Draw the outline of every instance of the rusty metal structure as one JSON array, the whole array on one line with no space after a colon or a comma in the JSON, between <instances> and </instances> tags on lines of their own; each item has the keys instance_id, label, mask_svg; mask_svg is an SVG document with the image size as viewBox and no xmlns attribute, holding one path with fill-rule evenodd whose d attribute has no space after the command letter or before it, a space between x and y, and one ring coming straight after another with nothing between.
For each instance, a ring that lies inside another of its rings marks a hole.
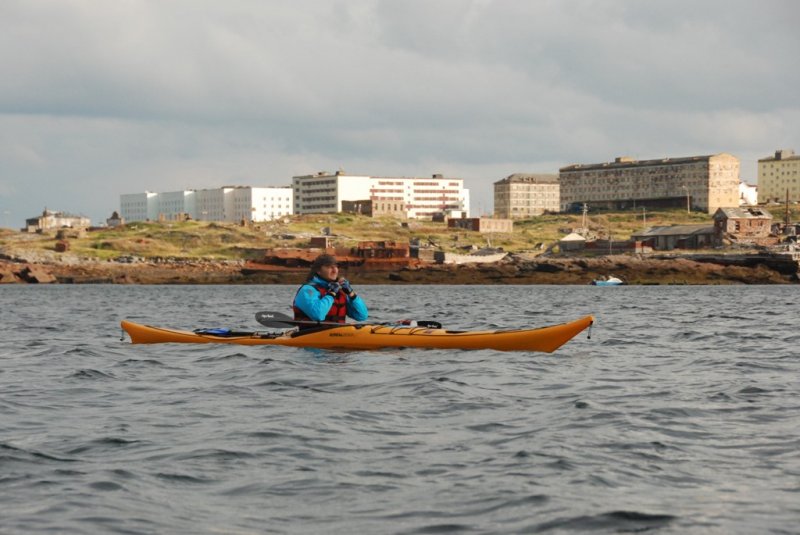
<instances>
[{"instance_id":1,"label":"rusty metal structure","mask_svg":"<svg viewBox=\"0 0 800 535\"><path fill-rule=\"evenodd\" d=\"M335 255L338 262L343 268L355 271L386 270L393 270L420 265L422 262L419 258L411 258L409 243L390 241L366 241L357 243L356 247L348 248L335 247L302 249L293 248L268 249L260 260L247 262L243 269L243 273L252 273L262 271L280 271L299 272L308 270L315 258L322 253Z\"/></svg>"}]
</instances>

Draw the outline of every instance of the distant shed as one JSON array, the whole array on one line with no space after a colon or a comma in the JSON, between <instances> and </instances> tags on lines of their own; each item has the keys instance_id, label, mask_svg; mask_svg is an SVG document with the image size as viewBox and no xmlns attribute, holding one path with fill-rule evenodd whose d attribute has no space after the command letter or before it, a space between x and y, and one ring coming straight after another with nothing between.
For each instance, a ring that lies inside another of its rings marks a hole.
<instances>
[{"instance_id":1,"label":"distant shed","mask_svg":"<svg viewBox=\"0 0 800 535\"><path fill-rule=\"evenodd\" d=\"M711 225L699 224L695 225L653 226L642 232L632 234L631 239L642 242L656 250L689 249L698 249L715 245L715 227Z\"/></svg>"},{"instance_id":2,"label":"distant shed","mask_svg":"<svg viewBox=\"0 0 800 535\"><path fill-rule=\"evenodd\" d=\"M770 235L773 217L765 208L751 206L749 207L720 208L713 214L714 225L719 241L726 235L739 239L753 239L764 238Z\"/></svg>"},{"instance_id":3,"label":"distant shed","mask_svg":"<svg viewBox=\"0 0 800 535\"><path fill-rule=\"evenodd\" d=\"M579 234L573 232L564 237L559 240L559 247L561 251L576 251L583 250L586 245L586 239Z\"/></svg>"},{"instance_id":4,"label":"distant shed","mask_svg":"<svg viewBox=\"0 0 800 535\"><path fill-rule=\"evenodd\" d=\"M475 231L483 233L493 232L508 233L513 232L513 221L509 219L483 218L451 218L447 220L448 228L456 228Z\"/></svg>"}]
</instances>

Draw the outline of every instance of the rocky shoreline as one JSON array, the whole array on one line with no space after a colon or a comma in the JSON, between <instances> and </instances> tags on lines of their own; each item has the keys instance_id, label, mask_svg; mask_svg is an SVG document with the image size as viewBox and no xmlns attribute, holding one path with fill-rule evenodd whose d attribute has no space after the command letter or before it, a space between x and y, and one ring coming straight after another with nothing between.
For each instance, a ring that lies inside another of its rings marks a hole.
<instances>
[{"instance_id":1,"label":"rocky shoreline","mask_svg":"<svg viewBox=\"0 0 800 535\"><path fill-rule=\"evenodd\" d=\"M564 284L587 284L600 277L615 275L631 285L758 284L793 284L798 282L797 263L777 261L750 256L706 257L690 255L667 256L613 255L593 257L571 257L541 256L530 258L520 255L509 255L505 260L488 264L451 265L433 264L390 270L367 270L354 267L343 269L345 275L361 284L499 284L503 285ZM253 272L243 269L243 262L202 260L152 261L129 263L90 261L49 262L28 262L17 259L0 259L0 283L113 284L299 284L305 277L307 271L279 269Z\"/></svg>"}]
</instances>

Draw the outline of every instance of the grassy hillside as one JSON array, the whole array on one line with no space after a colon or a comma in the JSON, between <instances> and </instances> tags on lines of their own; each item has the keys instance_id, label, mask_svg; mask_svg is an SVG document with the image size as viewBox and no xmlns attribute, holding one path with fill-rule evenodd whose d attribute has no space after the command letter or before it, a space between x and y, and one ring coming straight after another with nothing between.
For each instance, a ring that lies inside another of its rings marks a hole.
<instances>
[{"instance_id":1,"label":"grassy hillside","mask_svg":"<svg viewBox=\"0 0 800 535\"><path fill-rule=\"evenodd\" d=\"M360 241L374 241L391 240L403 242L416 238L450 251L471 246L483 247L489 245L513 252L540 250L583 224L583 214L554 214L514 222L514 232L485 234L469 231L448 229L445 223L418 221L401 222L391 218L373 218L348 214L290 216L277 221L247 226L218 223L194 222L134 223L119 229L92 230L76 238L66 231L70 253L85 257L112 259L120 256L201 258L208 259L248 259L261 257L264 249L278 247L308 247L310 237L322 235L323 229L328 228L337 247L353 247ZM687 214L683 209L640 212L589 212L586 223L591 234L599 238L607 238L609 234L616 240L623 240L644 227L656 225L712 223L711 216L704 213ZM12 256L26 250L53 252L58 241L56 234L27 234L5 231L0 233L0 252ZM777 220L782 218L783 207L775 207L774 214Z\"/></svg>"}]
</instances>

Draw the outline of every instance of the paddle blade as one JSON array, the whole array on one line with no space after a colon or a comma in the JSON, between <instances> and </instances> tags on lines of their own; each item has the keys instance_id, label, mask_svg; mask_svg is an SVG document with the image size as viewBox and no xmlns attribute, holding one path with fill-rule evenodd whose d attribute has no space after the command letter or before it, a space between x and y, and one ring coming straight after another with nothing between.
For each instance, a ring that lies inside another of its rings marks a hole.
<instances>
[{"instance_id":1,"label":"paddle blade","mask_svg":"<svg viewBox=\"0 0 800 535\"><path fill-rule=\"evenodd\" d=\"M430 320L417 320L403 319L393 323L396 324L406 326L418 327L422 327L430 329L442 329L442 324L436 321Z\"/></svg>"},{"instance_id":2,"label":"paddle blade","mask_svg":"<svg viewBox=\"0 0 800 535\"><path fill-rule=\"evenodd\" d=\"M265 311L260 311L255 314L256 321L262 325L269 327L290 327L304 322L298 322L288 315L277 312Z\"/></svg>"}]
</instances>

